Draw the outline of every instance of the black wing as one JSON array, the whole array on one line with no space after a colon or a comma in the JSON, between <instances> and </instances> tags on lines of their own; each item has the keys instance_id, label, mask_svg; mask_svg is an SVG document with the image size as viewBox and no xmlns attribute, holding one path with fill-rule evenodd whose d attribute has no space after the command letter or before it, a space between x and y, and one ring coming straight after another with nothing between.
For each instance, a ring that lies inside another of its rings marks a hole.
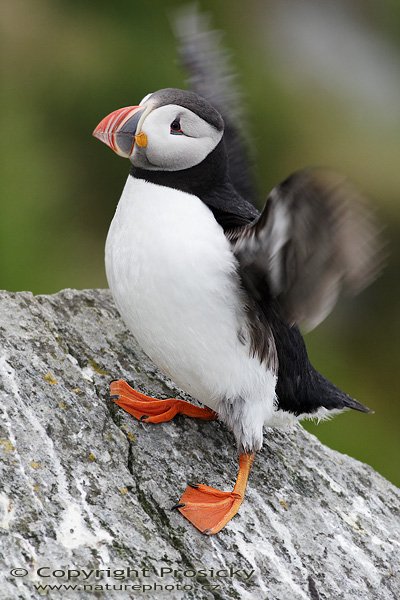
<instances>
[{"instance_id":1,"label":"black wing","mask_svg":"<svg viewBox=\"0 0 400 600\"><path fill-rule=\"evenodd\" d=\"M244 118L240 94L235 83L236 76L230 62L228 53L220 45L221 32L211 30L208 16L199 12L194 4L185 7L179 11L174 13L173 24L175 32L179 45L178 49L181 62L189 76L187 81L191 90L203 97L221 113L225 123L224 138L228 155L230 179L234 187L240 195L248 201L254 203L256 199L256 195L252 170L252 162L249 156L248 137L248 133L246 128L246 138L242 133L244 125Z\"/></svg>"},{"instance_id":2,"label":"black wing","mask_svg":"<svg viewBox=\"0 0 400 600\"><path fill-rule=\"evenodd\" d=\"M376 277L382 264L382 255L378 229L371 212L365 207L363 199L357 190L340 175L321 169L306 169L296 173L272 190L262 213L255 223L232 231L229 235L240 264L244 284L259 301L273 297L277 299L285 319L289 324L300 324L311 330L329 314L341 292L357 293Z\"/></svg>"}]
</instances>

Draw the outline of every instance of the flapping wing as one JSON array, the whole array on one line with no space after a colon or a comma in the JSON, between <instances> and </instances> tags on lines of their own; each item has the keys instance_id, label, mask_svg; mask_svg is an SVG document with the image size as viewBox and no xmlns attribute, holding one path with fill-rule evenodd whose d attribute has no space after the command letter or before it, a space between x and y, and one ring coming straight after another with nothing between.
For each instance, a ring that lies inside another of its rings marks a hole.
<instances>
[{"instance_id":1,"label":"flapping wing","mask_svg":"<svg viewBox=\"0 0 400 600\"><path fill-rule=\"evenodd\" d=\"M196 4L191 4L174 13L173 26L179 45L178 50L181 62L188 74L188 84L191 90L208 100L221 114L225 123L224 139L227 149L229 162L230 178L235 188L243 198L254 203L256 199L253 174L251 168L252 162L249 156L249 148L247 142L247 132L245 137L242 133L245 122L240 94L235 83L236 75L231 65L228 53L220 44L222 32L211 30L208 15L198 12Z\"/></svg>"},{"instance_id":2,"label":"flapping wing","mask_svg":"<svg viewBox=\"0 0 400 600\"><path fill-rule=\"evenodd\" d=\"M371 211L367 209L360 193L340 175L321 169L306 169L296 173L272 190L262 213L255 223L233 231L229 234L235 253L238 257L245 286L259 299L265 296L277 298L286 321L312 329L329 314L341 292L357 293L372 281L378 274L382 263L382 247L378 229Z\"/></svg>"}]
</instances>

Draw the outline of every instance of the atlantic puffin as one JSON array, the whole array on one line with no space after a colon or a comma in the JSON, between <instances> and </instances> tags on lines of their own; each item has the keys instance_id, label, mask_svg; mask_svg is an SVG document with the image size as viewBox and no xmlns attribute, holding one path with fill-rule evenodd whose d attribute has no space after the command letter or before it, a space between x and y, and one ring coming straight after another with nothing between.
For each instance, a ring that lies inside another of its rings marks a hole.
<instances>
[{"instance_id":1,"label":"atlantic puffin","mask_svg":"<svg viewBox=\"0 0 400 600\"><path fill-rule=\"evenodd\" d=\"M106 275L115 303L126 324L150 359L185 392L202 403L203 408L179 399L157 399L146 396L121 380L111 382L110 397L121 407L137 419L150 423L170 421L178 414L205 420L221 419L235 435L239 454L239 471L233 491L226 492L201 484L189 484L175 507L203 534L218 533L240 509L255 454L262 447L264 426L280 427L307 418L325 418L344 410L371 411L332 384L310 364L300 328L310 331L330 313L340 293L360 291L378 275L382 260L380 236L377 225L361 194L344 177L325 169L302 169L271 190L261 214L254 205L257 201L251 170L244 121L227 56L218 44L219 33L209 31L207 19L196 10L183 11L175 29L180 45L181 61L190 74L190 92L169 87L147 95L137 106L123 107L104 117L92 134L131 163L130 172L107 236L105 255Z\"/></svg>"}]
</instances>

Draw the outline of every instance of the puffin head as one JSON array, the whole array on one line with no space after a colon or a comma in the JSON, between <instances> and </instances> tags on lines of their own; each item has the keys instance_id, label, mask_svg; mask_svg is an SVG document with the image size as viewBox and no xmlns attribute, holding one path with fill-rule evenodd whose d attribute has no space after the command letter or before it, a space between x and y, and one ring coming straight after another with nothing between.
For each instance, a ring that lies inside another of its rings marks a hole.
<instances>
[{"instance_id":1,"label":"puffin head","mask_svg":"<svg viewBox=\"0 0 400 600\"><path fill-rule=\"evenodd\" d=\"M199 165L220 143L224 130L224 123L220 114L203 98L192 92L171 88L166 88L145 96L138 106L131 106L119 109L106 116L97 126L93 132L94 136L106 144L120 156L128 158L134 167L150 171L179 171Z\"/></svg>"}]
</instances>

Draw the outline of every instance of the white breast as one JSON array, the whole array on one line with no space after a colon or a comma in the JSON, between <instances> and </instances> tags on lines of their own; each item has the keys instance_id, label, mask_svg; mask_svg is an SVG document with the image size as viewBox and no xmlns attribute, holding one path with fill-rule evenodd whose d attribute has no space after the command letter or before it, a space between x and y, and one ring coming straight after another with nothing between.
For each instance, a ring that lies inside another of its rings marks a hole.
<instances>
[{"instance_id":1,"label":"white breast","mask_svg":"<svg viewBox=\"0 0 400 600\"><path fill-rule=\"evenodd\" d=\"M263 408L257 418L265 421L273 411L275 378L257 359L250 357L248 345L239 340L239 331L246 336L244 312L236 269L236 261L221 227L216 222L210 210L196 197L182 192L129 177L108 234L106 246L106 269L108 281L116 303L124 320L150 358L183 389L209 406L216 409L221 399L240 397L255 404L262 398Z\"/></svg>"}]
</instances>

